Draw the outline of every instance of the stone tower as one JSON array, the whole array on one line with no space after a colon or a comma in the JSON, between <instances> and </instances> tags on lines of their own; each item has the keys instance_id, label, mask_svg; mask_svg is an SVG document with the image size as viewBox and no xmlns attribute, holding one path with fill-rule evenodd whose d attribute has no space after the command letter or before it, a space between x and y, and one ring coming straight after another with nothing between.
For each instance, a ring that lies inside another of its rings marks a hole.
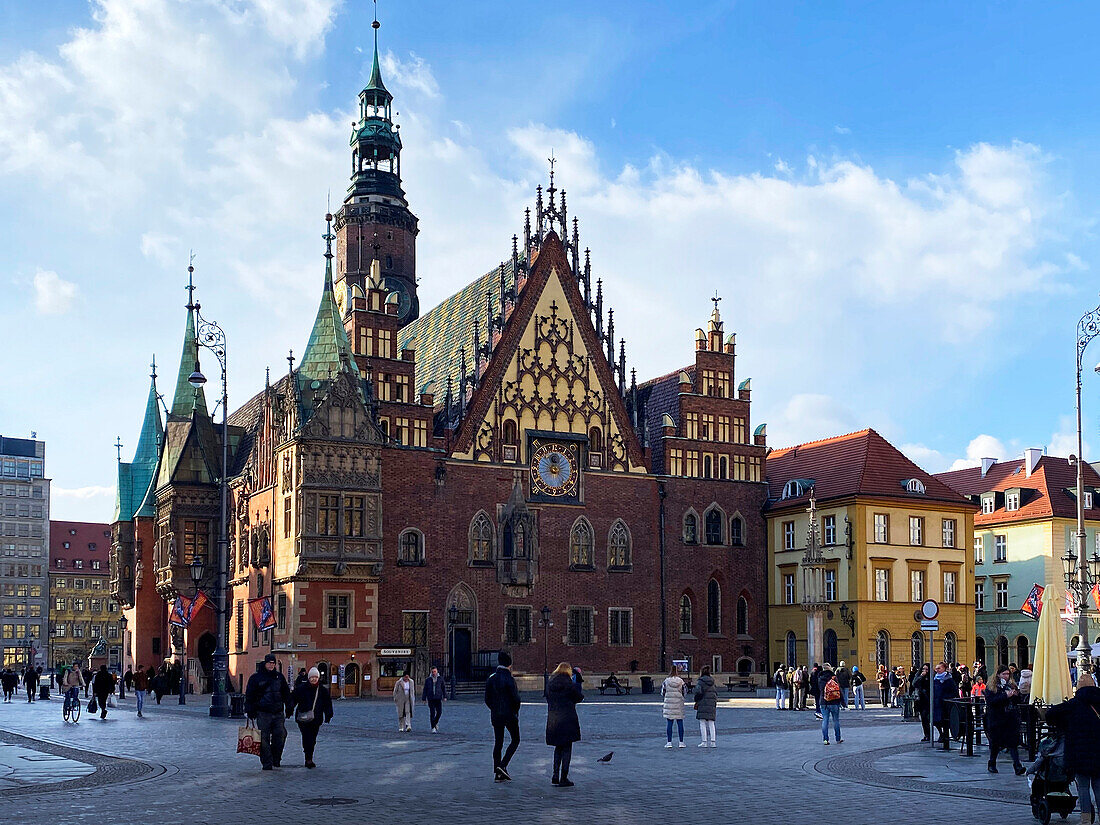
<instances>
[{"instance_id":1,"label":"stone tower","mask_svg":"<svg viewBox=\"0 0 1100 825\"><path fill-rule=\"evenodd\" d=\"M372 259L379 261L383 289L396 295L399 319L403 325L420 316L416 281L415 250L418 220L410 210L401 184L400 171L401 143L398 126L393 123L392 96L382 81L378 53L378 21L374 20L374 63L368 83L359 95L359 119L354 123L350 143L352 154L351 181L343 204L335 216L337 270L334 286L335 296L342 315L346 316L353 297L363 297L368 288Z\"/></svg>"}]
</instances>

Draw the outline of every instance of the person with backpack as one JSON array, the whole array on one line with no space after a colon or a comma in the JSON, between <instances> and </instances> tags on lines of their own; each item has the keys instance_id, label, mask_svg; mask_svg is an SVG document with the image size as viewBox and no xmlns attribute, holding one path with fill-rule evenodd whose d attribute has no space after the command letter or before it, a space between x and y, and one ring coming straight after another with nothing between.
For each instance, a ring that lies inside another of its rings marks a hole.
<instances>
[{"instance_id":1,"label":"person with backpack","mask_svg":"<svg viewBox=\"0 0 1100 825\"><path fill-rule=\"evenodd\" d=\"M840 709L843 699L841 689L830 664L825 662L818 680L820 701L819 706L822 716L822 736L824 745L829 745L829 723L831 718L834 732L837 743L843 743L840 724Z\"/></svg>"},{"instance_id":2,"label":"person with backpack","mask_svg":"<svg viewBox=\"0 0 1100 825\"><path fill-rule=\"evenodd\" d=\"M786 673L786 670L781 664L776 670L773 677L776 691L776 710L783 710L788 689L788 685Z\"/></svg>"},{"instance_id":3,"label":"person with backpack","mask_svg":"<svg viewBox=\"0 0 1100 825\"><path fill-rule=\"evenodd\" d=\"M696 683L694 694L694 705L700 726L701 742L698 747L705 748L716 748L716 711L718 698L716 686L709 666L704 666Z\"/></svg>"}]
</instances>

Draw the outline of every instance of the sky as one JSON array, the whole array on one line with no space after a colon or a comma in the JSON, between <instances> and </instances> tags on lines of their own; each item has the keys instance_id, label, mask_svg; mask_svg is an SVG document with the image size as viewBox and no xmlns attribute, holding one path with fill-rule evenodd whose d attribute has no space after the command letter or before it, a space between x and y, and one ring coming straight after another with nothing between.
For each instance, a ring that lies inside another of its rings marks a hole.
<instances>
[{"instance_id":1,"label":"sky","mask_svg":"<svg viewBox=\"0 0 1100 825\"><path fill-rule=\"evenodd\" d=\"M506 257L553 153L563 188L640 381L691 363L694 328L705 325L716 289L727 330L737 332L737 381L752 377L753 425L764 423L775 448L873 426L929 472L1017 456L1032 445L1061 456L1077 451L1073 411L1077 321L1099 301L1100 115L1092 38L1100 13L1092 4L636 2L476 3L381 0L380 52L402 135L404 187L420 223L417 251L421 306L430 307ZM0 343L4 356L0 434L46 439L53 518L109 522L113 509L117 437L127 461L137 442L154 353L162 392L170 393L181 352L188 256L193 250L198 301L228 333L230 409L263 388L265 366L279 374L289 349L304 349L322 286L325 204L339 205L348 184L350 122L371 65L373 4L357 0L15 0L0 5ZM1100 442L1099 342L1084 355L1085 456Z\"/></svg>"}]
</instances>

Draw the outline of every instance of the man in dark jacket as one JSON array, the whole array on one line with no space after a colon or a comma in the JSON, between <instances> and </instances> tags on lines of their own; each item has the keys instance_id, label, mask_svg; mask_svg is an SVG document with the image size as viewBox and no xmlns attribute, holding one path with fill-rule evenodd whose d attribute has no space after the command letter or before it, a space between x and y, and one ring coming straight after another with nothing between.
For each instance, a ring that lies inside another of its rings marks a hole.
<instances>
[{"instance_id":1,"label":"man in dark jacket","mask_svg":"<svg viewBox=\"0 0 1100 825\"><path fill-rule=\"evenodd\" d=\"M846 666L845 661L841 660L834 674L842 693L842 700L841 707L847 709L849 704L851 681L851 675Z\"/></svg>"},{"instance_id":2,"label":"man in dark jacket","mask_svg":"<svg viewBox=\"0 0 1100 825\"><path fill-rule=\"evenodd\" d=\"M509 781L511 778L507 771L508 764L518 748L520 737L518 715L521 704L519 693L511 671L512 658L507 651L500 651L498 655L498 666L493 674L487 679L485 691L485 702L491 713L491 723L494 729L495 741L493 754L495 781ZM511 739L502 759L503 738L506 729Z\"/></svg>"},{"instance_id":3,"label":"man in dark jacket","mask_svg":"<svg viewBox=\"0 0 1100 825\"><path fill-rule=\"evenodd\" d=\"M820 698L819 680L821 672L820 664L814 663L809 675L807 688L809 695L813 697L815 716L818 719L822 719Z\"/></svg>"},{"instance_id":4,"label":"man in dark jacket","mask_svg":"<svg viewBox=\"0 0 1100 825\"><path fill-rule=\"evenodd\" d=\"M947 669L946 663L936 663L932 687L932 724L940 733L939 744L946 750L950 750L949 728L950 724L950 706L945 703L949 700L958 698L959 693L958 688Z\"/></svg>"},{"instance_id":5,"label":"man in dark jacket","mask_svg":"<svg viewBox=\"0 0 1100 825\"><path fill-rule=\"evenodd\" d=\"M263 667L250 677L245 692L245 711L248 718L254 720L261 733L261 754L262 770L270 770L281 765L281 759L286 737L285 718L289 714L290 702L290 690L286 679L278 669L276 655L269 653L264 658Z\"/></svg>"},{"instance_id":6,"label":"man in dark jacket","mask_svg":"<svg viewBox=\"0 0 1100 825\"><path fill-rule=\"evenodd\" d=\"M39 676L37 671L33 666L28 666L24 672L23 681L28 697L28 702L32 703L36 700L36 696L38 689Z\"/></svg>"},{"instance_id":7,"label":"man in dark jacket","mask_svg":"<svg viewBox=\"0 0 1100 825\"><path fill-rule=\"evenodd\" d=\"M443 702L446 698L446 685L436 666L432 668L423 686L422 699L428 704L431 733L438 733L438 723L441 717Z\"/></svg>"},{"instance_id":8,"label":"man in dark jacket","mask_svg":"<svg viewBox=\"0 0 1100 825\"><path fill-rule=\"evenodd\" d=\"M1100 739L1100 689L1093 684L1093 678L1088 674L1080 674L1074 698L1046 710L1046 721L1065 733L1064 750L1065 769L1076 776L1082 824L1095 822L1095 810L1100 804L1100 748L1096 747Z\"/></svg>"}]
</instances>

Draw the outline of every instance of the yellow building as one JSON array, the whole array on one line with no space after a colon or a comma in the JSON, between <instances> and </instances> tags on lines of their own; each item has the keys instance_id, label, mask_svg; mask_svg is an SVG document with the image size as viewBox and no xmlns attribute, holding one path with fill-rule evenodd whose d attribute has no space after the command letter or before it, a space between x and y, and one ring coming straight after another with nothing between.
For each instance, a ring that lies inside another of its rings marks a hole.
<instances>
[{"instance_id":1,"label":"yellow building","mask_svg":"<svg viewBox=\"0 0 1100 825\"><path fill-rule=\"evenodd\" d=\"M121 654L120 612L109 591L108 559L110 547L110 526L106 524L51 521L50 569L49 662L51 667L86 662L99 641L104 640L103 661L113 668L118 668Z\"/></svg>"},{"instance_id":2,"label":"yellow building","mask_svg":"<svg viewBox=\"0 0 1100 825\"><path fill-rule=\"evenodd\" d=\"M807 615L802 606L806 593L801 563L808 542L810 492L815 491L818 538L824 558L823 592L825 605L823 661L836 665L839 659L872 675L877 663L908 668L927 660L927 633L921 634L913 613L924 599L933 599L941 605L933 658L969 663L974 654L975 624L973 546L975 504L915 465L874 430L868 430L770 452L767 461L769 503L766 509L769 553L769 645L771 666L807 664Z\"/></svg>"}]
</instances>

